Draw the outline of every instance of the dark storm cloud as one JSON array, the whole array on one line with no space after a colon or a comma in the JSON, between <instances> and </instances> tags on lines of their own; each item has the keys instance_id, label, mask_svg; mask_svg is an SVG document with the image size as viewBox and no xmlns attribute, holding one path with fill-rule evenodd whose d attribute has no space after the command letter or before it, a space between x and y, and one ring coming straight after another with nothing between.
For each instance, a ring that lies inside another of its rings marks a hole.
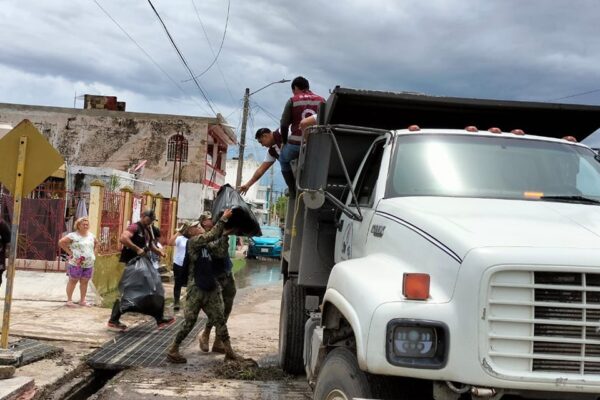
<instances>
[{"instance_id":1,"label":"dark storm cloud","mask_svg":"<svg viewBox=\"0 0 600 400\"><path fill-rule=\"evenodd\" d=\"M232 0L228 33L219 61L225 80L215 66L199 80L217 109L238 126L240 100L246 87L255 90L274 80L302 75L308 77L314 90L325 96L334 85L384 90L423 92L438 95L533 100L547 100L600 87L600 53L599 28L596 19L600 7L597 1L476 1L472 0L402 1L316 1ZM24 102L36 97L39 104L62 105L70 103L73 90L88 90L94 85L126 99L130 110L155 112L204 113L192 100L205 103L191 82L179 83L189 95L182 94L92 2L9 0L3 2L0 17L5 22L0 40L0 66L4 72L0 77L1 101ZM147 3L98 0L178 83L189 78ZM154 0L155 4L194 71L201 72L213 59L191 1ZM275 125L273 119L255 105L260 105L277 118L290 91L289 84L273 86L253 96L254 105L250 128ZM195 1L215 51L219 45L225 21L227 1ZM600 101L599 93L566 100L596 104ZM42 87L45 79L49 89L39 93L26 93ZM21 87L21 94L11 89Z\"/></svg>"}]
</instances>

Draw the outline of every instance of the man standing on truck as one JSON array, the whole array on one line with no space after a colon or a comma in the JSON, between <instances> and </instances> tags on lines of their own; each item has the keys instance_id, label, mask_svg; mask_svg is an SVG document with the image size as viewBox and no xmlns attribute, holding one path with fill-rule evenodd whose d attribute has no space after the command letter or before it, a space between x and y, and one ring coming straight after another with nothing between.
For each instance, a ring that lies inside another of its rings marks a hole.
<instances>
[{"instance_id":1,"label":"man standing on truck","mask_svg":"<svg viewBox=\"0 0 600 400\"><path fill-rule=\"evenodd\" d=\"M306 78L299 76L292 81L291 86L293 96L289 99L284 107L280 122L280 129L283 145L279 158L283 177L290 191L291 196L295 196L295 182L290 162L298 158L302 136L302 131L300 127L300 122L305 118L317 113L320 105L325 102L324 98L310 91L309 87L309 83Z\"/></svg>"},{"instance_id":2,"label":"man standing on truck","mask_svg":"<svg viewBox=\"0 0 600 400\"><path fill-rule=\"evenodd\" d=\"M270 167L274 164L276 160L280 161L282 172L283 174L284 166L281 160L280 155L283 146L282 137L279 131L277 130L273 132L268 128L261 128L257 130L255 137L258 142L263 146L268 148L266 156L262 164L257 169L249 181L242 185L239 189L240 194L245 194L253 184L259 180ZM291 195L293 189L295 189L295 183L292 174L292 185L286 181ZM291 168L288 163L287 167L289 167L291 174Z\"/></svg>"}]
</instances>

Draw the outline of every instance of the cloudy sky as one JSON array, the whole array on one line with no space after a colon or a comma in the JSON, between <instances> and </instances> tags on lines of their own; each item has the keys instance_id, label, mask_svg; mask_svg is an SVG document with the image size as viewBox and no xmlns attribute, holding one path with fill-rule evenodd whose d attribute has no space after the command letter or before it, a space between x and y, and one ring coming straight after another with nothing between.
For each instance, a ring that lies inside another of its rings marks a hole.
<instances>
[{"instance_id":1,"label":"cloudy sky","mask_svg":"<svg viewBox=\"0 0 600 400\"><path fill-rule=\"evenodd\" d=\"M399 91L414 91L437 95L545 101L590 91L595 92L559 101L600 105L600 0L401 0L292 1L278 0L231 0L225 41L216 64L198 79L214 110L226 116L231 125L239 126L244 88L255 90L273 81L303 75L309 79L314 90L325 97L334 86ZM1 0L0 67L0 102L73 107L74 95L93 94L115 95L126 102L129 111L199 115L211 115L212 111L189 77L147 1L87 0ZM228 13L228 0L152 0L193 71L198 74L211 64L220 46ZM277 84L253 95L249 133L262 126L274 127L290 91L289 84ZM102 11L98 4L139 44L143 51ZM250 152L258 152L258 147L251 141Z\"/></svg>"}]
</instances>

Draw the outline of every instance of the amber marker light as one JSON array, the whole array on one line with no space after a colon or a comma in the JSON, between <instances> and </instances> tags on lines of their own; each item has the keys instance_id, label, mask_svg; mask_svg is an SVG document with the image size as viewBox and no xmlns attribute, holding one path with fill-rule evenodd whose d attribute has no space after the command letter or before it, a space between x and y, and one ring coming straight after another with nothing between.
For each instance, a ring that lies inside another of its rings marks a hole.
<instances>
[{"instance_id":1,"label":"amber marker light","mask_svg":"<svg viewBox=\"0 0 600 400\"><path fill-rule=\"evenodd\" d=\"M539 199L543 197L545 193L541 192L524 192L523 195L525 198L534 199Z\"/></svg>"},{"instance_id":2,"label":"amber marker light","mask_svg":"<svg viewBox=\"0 0 600 400\"><path fill-rule=\"evenodd\" d=\"M404 273L403 280L403 294L407 299L412 300L427 300L430 296L430 275L422 273Z\"/></svg>"}]
</instances>

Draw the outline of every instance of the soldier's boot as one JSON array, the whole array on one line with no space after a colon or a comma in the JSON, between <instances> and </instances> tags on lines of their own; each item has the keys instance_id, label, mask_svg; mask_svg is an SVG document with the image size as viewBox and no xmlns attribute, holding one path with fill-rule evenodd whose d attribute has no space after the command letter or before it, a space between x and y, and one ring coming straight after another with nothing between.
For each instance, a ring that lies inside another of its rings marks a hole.
<instances>
[{"instance_id":1,"label":"soldier's boot","mask_svg":"<svg viewBox=\"0 0 600 400\"><path fill-rule=\"evenodd\" d=\"M187 359L180 354L179 350L179 346L175 343L173 343L169 349L167 353L167 358L169 362L174 363L180 364L188 362L187 361Z\"/></svg>"},{"instance_id":2,"label":"soldier's boot","mask_svg":"<svg viewBox=\"0 0 600 400\"><path fill-rule=\"evenodd\" d=\"M287 171L283 172L282 170L282 174L285 182L288 187L289 192L289 196L293 198L296 196L296 181L294 175L292 171Z\"/></svg>"},{"instance_id":3,"label":"soldier's boot","mask_svg":"<svg viewBox=\"0 0 600 400\"><path fill-rule=\"evenodd\" d=\"M224 348L225 360L230 361L236 361L241 362L245 360L242 356L238 355L232 348L230 340L229 339L222 342Z\"/></svg>"},{"instance_id":4,"label":"soldier's boot","mask_svg":"<svg viewBox=\"0 0 600 400\"><path fill-rule=\"evenodd\" d=\"M209 345L210 333L211 329L206 330L208 329L205 328L199 337L199 346L202 352L208 352L209 350Z\"/></svg>"},{"instance_id":5,"label":"soldier's boot","mask_svg":"<svg viewBox=\"0 0 600 400\"><path fill-rule=\"evenodd\" d=\"M216 337L212 347L212 352L214 353L225 354L225 350L226 351L223 343L219 337Z\"/></svg>"}]
</instances>

